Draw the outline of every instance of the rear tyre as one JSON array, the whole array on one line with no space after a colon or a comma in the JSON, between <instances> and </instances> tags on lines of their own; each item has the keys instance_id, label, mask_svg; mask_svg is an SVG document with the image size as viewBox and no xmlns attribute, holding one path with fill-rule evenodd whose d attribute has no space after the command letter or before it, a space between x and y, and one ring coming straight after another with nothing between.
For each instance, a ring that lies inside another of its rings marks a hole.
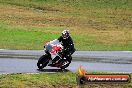
<instances>
[{"instance_id":1,"label":"rear tyre","mask_svg":"<svg viewBox=\"0 0 132 88\"><path fill-rule=\"evenodd\" d=\"M68 67L70 63L69 63L65 65L59 68L64 69Z\"/></svg>"},{"instance_id":2,"label":"rear tyre","mask_svg":"<svg viewBox=\"0 0 132 88\"><path fill-rule=\"evenodd\" d=\"M46 67L49 62L49 59L48 55L44 55L40 57L38 61L37 65L39 69L44 69L42 68Z\"/></svg>"},{"instance_id":3,"label":"rear tyre","mask_svg":"<svg viewBox=\"0 0 132 88\"><path fill-rule=\"evenodd\" d=\"M63 69L67 68L70 64L72 59L72 57L70 57L66 59L69 63L59 68Z\"/></svg>"}]
</instances>

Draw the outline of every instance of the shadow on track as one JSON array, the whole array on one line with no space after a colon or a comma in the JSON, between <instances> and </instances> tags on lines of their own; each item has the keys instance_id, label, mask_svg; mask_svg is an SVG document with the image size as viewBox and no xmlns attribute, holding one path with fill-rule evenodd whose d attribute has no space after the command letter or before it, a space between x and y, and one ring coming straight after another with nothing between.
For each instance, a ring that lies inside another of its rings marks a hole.
<instances>
[{"instance_id":1,"label":"shadow on track","mask_svg":"<svg viewBox=\"0 0 132 88\"><path fill-rule=\"evenodd\" d=\"M70 72L70 70L66 69L36 69L40 72Z\"/></svg>"}]
</instances>

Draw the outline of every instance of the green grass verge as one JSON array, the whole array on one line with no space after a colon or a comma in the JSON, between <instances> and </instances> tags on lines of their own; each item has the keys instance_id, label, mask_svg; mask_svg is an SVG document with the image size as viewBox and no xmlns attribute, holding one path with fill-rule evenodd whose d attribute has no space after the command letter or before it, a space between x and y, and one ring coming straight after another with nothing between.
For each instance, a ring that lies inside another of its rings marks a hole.
<instances>
[{"instance_id":1,"label":"green grass verge","mask_svg":"<svg viewBox=\"0 0 132 88\"><path fill-rule=\"evenodd\" d=\"M60 36L60 32L64 29L63 28L49 27L28 27L30 28L24 27L13 27L5 25L0 25L0 43L0 48L9 49L27 49L32 50L43 49L43 45L47 42L54 39L59 37ZM125 44L116 44L117 43L109 44L105 44L101 42L97 42L98 38L97 36L86 36L80 35L76 36L76 33L72 32L72 36L75 44L76 49L79 50L132 50L131 45L129 42ZM125 41L123 42L125 43Z\"/></svg>"},{"instance_id":2,"label":"green grass verge","mask_svg":"<svg viewBox=\"0 0 132 88\"><path fill-rule=\"evenodd\" d=\"M59 73L52 73L54 74L50 73L51 74L47 73L33 74L14 74L4 75L0 75L0 87L5 88L26 88L24 87L29 88L44 88L42 87L49 88L63 88L61 87L66 88L78 88L79 86L77 84L76 79L76 75L75 73L67 72L63 72ZM90 84L82 86L84 88L101 88L99 87L103 88L107 88L105 87L109 88L113 87L114 88L131 88L132 86L132 82L131 82L127 84L110 84L112 83L106 84ZM94 74L98 74L96 73L91 73ZM131 76L132 78L132 73ZM102 74L101 72L100 74Z\"/></svg>"},{"instance_id":3,"label":"green grass verge","mask_svg":"<svg viewBox=\"0 0 132 88\"><path fill-rule=\"evenodd\" d=\"M0 0L0 48L9 49L38 49L43 49L43 43L46 43L45 42L53 39L58 38L64 28L69 28L72 36L75 43L75 46L77 50L132 50L132 29L132 1L130 0L110 0L112 1L106 0Z\"/></svg>"},{"instance_id":4,"label":"green grass verge","mask_svg":"<svg viewBox=\"0 0 132 88\"><path fill-rule=\"evenodd\" d=\"M7 27L3 26L0 26L1 30L0 29L1 36L0 34L1 40L0 38L1 42L0 44L1 48L10 49L43 49L44 41L46 44L46 41L48 41L58 37L60 35L58 34L57 36L57 34L42 32L38 32L33 29L35 28L31 28L31 30L25 30L22 28L18 28L12 27L14 28L10 27L6 26ZM50 28L44 28L45 30Z\"/></svg>"}]
</instances>

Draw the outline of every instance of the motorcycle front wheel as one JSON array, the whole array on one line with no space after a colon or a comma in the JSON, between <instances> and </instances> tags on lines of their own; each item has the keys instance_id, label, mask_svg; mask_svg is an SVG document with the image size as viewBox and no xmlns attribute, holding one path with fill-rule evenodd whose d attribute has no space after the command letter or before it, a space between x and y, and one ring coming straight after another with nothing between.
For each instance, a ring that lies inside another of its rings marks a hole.
<instances>
[{"instance_id":1,"label":"motorcycle front wheel","mask_svg":"<svg viewBox=\"0 0 132 88\"><path fill-rule=\"evenodd\" d=\"M37 65L39 69L44 69L42 68L46 67L49 62L49 56L45 54L46 55L41 56L38 61L37 64Z\"/></svg>"}]
</instances>

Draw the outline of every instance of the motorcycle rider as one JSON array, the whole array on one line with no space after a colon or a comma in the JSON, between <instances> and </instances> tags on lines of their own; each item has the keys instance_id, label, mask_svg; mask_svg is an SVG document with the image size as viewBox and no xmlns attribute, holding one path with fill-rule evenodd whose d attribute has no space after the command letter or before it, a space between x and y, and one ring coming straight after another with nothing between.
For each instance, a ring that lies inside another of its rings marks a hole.
<instances>
[{"instance_id":1,"label":"motorcycle rider","mask_svg":"<svg viewBox=\"0 0 132 88\"><path fill-rule=\"evenodd\" d=\"M64 47L63 52L63 58L67 60L69 62L65 62L67 63L70 63L72 59L71 55L75 52L74 44L72 38L70 37L69 30L63 30L61 35L58 39L60 43L61 42ZM64 63L64 64L65 64L65 63Z\"/></svg>"}]
</instances>

